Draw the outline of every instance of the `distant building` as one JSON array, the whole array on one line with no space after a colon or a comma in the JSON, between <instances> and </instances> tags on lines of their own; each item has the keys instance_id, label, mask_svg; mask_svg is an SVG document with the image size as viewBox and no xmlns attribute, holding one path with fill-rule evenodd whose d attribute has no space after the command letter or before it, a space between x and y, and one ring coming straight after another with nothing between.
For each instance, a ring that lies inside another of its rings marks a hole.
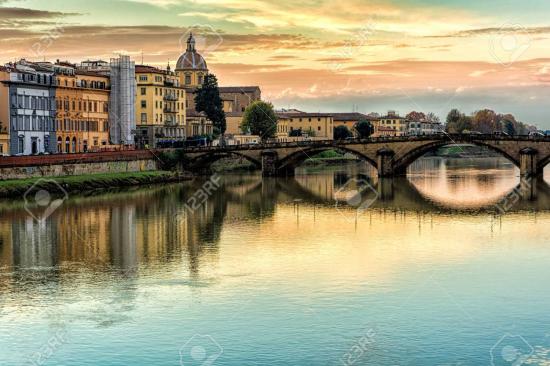
<instances>
[{"instance_id":1,"label":"distant building","mask_svg":"<svg viewBox=\"0 0 550 366\"><path fill-rule=\"evenodd\" d=\"M348 113L329 113L332 115L334 123L334 128L340 126L344 126L348 128L356 138L358 135L356 129L355 131L355 126L359 121L363 120L370 121L374 128L374 121L377 121L379 119L361 113L355 112Z\"/></svg>"},{"instance_id":2,"label":"distant building","mask_svg":"<svg viewBox=\"0 0 550 366\"><path fill-rule=\"evenodd\" d=\"M195 108L195 92L203 83L205 78L209 71L205 60L197 51L195 47L195 39L191 33L187 41L186 51L179 58L176 65L175 72L180 81L180 85L184 87L186 92L187 134L191 136L209 135L213 133L213 128L212 124L203 113L197 112ZM227 129L225 134L232 135L238 135L244 133L240 129L243 113L248 106L255 101L261 100L261 92L259 86L239 86L223 87L219 87L220 96L223 102L223 108L226 114Z\"/></svg>"},{"instance_id":3,"label":"distant building","mask_svg":"<svg viewBox=\"0 0 550 366\"><path fill-rule=\"evenodd\" d=\"M375 123L375 134L380 131L385 136L391 135L392 136L404 136L408 134L408 123L405 117L401 117L394 111L388 111L387 115L379 117L379 118ZM389 131L393 131L390 135Z\"/></svg>"},{"instance_id":4,"label":"distant building","mask_svg":"<svg viewBox=\"0 0 550 366\"><path fill-rule=\"evenodd\" d=\"M113 144L129 145L134 144L134 135L136 127L136 110L135 112L136 96L135 63L131 61L129 56L122 56L110 60L110 75L111 89L109 115L109 119L110 139Z\"/></svg>"},{"instance_id":5,"label":"distant building","mask_svg":"<svg viewBox=\"0 0 550 366\"><path fill-rule=\"evenodd\" d=\"M1 70L2 82L0 89L1 101L1 118L0 154L7 154L9 145L9 155L26 155L56 152L56 137L54 119L56 111L55 96L55 77L53 72L36 64L29 63L23 59L16 63L9 64ZM9 132L9 143L6 139Z\"/></svg>"},{"instance_id":6,"label":"distant building","mask_svg":"<svg viewBox=\"0 0 550 366\"><path fill-rule=\"evenodd\" d=\"M186 91L180 84L179 78L168 68L164 70L149 66L137 65L136 70L137 89L138 93L135 107L137 124L136 143L141 147L146 146L155 147L160 143L184 142L186 138Z\"/></svg>"},{"instance_id":7,"label":"distant building","mask_svg":"<svg viewBox=\"0 0 550 366\"><path fill-rule=\"evenodd\" d=\"M282 110L276 112L278 123L281 127L280 134L286 133L289 137L296 130L300 131L303 137L320 140L333 139L334 133L334 125L332 113L311 113L294 110L292 111Z\"/></svg>"}]
</instances>

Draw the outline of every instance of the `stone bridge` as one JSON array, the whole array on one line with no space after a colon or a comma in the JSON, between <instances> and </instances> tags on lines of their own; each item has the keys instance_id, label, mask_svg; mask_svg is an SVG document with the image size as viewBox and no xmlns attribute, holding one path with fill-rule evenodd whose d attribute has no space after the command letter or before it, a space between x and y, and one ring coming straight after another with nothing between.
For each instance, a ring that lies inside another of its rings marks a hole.
<instances>
[{"instance_id":1,"label":"stone bridge","mask_svg":"<svg viewBox=\"0 0 550 366\"><path fill-rule=\"evenodd\" d=\"M277 143L215 147L188 148L184 150L186 159L184 168L197 171L208 168L210 164L219 159L231 156L241 157L250 161L260 168L264 176L293 176L295 168L308 159L323 151L336 149L351 153L368 162L377 168L379 177L387 177L405 175L408 166L416 160L427 153L443 146L463 143L486 147L500 154L508 159L519 168L522 176L534 176L542 174L543 169L550 160L550 137L512 136L478 135L459 134L455 135L442 134L440 135L396 137L386 137L337 141L333 140L286 143Z\"/></svg>"}]
</instances>

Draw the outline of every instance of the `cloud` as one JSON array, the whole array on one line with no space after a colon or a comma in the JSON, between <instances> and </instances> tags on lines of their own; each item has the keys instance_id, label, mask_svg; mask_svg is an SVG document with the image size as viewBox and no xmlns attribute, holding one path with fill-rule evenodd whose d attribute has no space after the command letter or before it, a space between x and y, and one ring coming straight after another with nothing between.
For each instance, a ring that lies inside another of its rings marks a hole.
<instances>
[{"instance_id":1,"label":"cloud","mask_svg":"<svg viewBox=\"0 0 550 366\"><path fill-rule=\"evenodd\" d=\"M39 19L58 18L68 16L81 15L76 13L67 13L55 11L48 11L32 9L13 7L0 7L0 18L3 22L7 19Z\"/></svg>"}]
</instances>

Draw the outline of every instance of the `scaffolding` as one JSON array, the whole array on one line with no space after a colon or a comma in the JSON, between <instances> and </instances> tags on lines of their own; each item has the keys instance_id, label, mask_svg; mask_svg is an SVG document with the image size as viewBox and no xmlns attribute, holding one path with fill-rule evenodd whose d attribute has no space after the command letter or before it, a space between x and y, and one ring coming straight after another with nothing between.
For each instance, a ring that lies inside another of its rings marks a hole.
<instances>
[{"instance_id":1,"label":"scaffolding","mask_svg":"<svg viewBox=\"0 0 550 366\"><path fill-rule=\"evenodd\" d=\"M110 124L110 138L112 144L130 145L134 144L134 139L133 135L136 128L135 112L136 92L137 89L135 77L135 63L131 61L129 56L121 56L118 58L111 58L110 63L111 95L110 100L109 116Z\"/></svg>"}]
</instances>

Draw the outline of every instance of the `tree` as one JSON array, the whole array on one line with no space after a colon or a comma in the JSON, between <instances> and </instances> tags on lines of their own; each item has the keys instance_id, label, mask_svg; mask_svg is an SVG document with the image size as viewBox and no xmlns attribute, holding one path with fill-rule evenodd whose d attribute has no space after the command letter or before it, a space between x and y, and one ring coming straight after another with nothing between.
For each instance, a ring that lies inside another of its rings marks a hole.
<instances>
[{"instance_id":1,"label":"tree","mask_svg":"<svg viewBox=\"0 0 550 366\"><path fill-rule=\"evenodd\" d=\"M489 109L485 109L476 112L472 120L473 124L473 129L486 134L490 134L498 130L499 130L498 122L498 118L495 112Z\"/></svg>"},{"instance_id":2,"label":"tree","mask_svg":"<svg viewBox=\"0 0 550 366\"><path fill-rule=\"evenodd\" d=\"M406 115L406 119L409 121L414 122L421 122L426 120L426 116L423 112L419 112L413 111Z\"/></svg>"},{"instance_id":3,"label":"tree","mask_svg":"<svg viewBox=\"0 0 550 366\"><path fill-rule=\"evenodd\" d=\"M244 113L241 128L244 131L249 131L251 134L260 136L261 140L265 141L270 138L274 137L277 130L277 117L274 111L273 104L261 101L255 101L247 107Z\"/></svg>"},{"instance_id":4,"label":"tree","mask_svg":"<svg viewBox=\"0 0 550 366\"><path fill-rule=\"evenodd\" d=\"M516 135L516 128L514 122L508 119L505 119L501 121L502 126L502 130L509 135Z\"/></svg>"},{"instance_id":5,"label":"tree","mask_svg":"<svg viewBox=\"0 0 550 366\"><path fill-rule=\"evenodd\" d=\"M447 116L446 121L447 124L454 124L458 123L458 122L462 116L462 114L459 110L455 108L450 111Z\"/></svg>"},{"instance_id":6,"label":"tree","mask_svg":"<svg viewBox=\"0 0 550 366\"><path fill-rule=\"evenodd\" d=\"M223 102L220 96L217 78L214 74L207 74L202 85L197 90L195 94L195 109L199 112L204 112L209 120L212 121L215 131L223 135L226 130L226 118L225 113L223 110Z\"/></svg>"},{"instance_id":7,"label":"tree","mask_svg":"<svg viewBox=\"0 0 550 366\"><path fill-rule=\"evenodd\" d=\"M440 122L440 119L435 113L431 112L427 114L425 119L426 119L427 122L438 123Z\"/></svg>"},{"instance_id":8,"label":"tree","mask_svg":"<svg viewBox=\"0 0 550 366\"><path fill-rule=\"evenodd\" d=\"M373 132L373 127L370 121L369 121L365 119L362 119L358 121L354 127L355 130L360 138L368 138Z\"/></svg>"},{"instance_id":9,"label":"tree","mask_svg":"<svg viewBox=\"0 0 550 366\"><path fill-rule=\"evenodd\" d=\"M297 128L299 129L291 129L289 133L289 136L292 137L301 137L303 133L301 128Z\"/></svg>"},{"instance_id":10,"label":"tree","mask_svg":"<svg viewBox=\"0 0 550 366\"><path fill-rule=\"evenodd\" d=\"M352 134L348 128L344 125L341 125L334 128L334 139L337 140L342 140L348 138L352 136Z\"/></svg>"}]
</instances>

